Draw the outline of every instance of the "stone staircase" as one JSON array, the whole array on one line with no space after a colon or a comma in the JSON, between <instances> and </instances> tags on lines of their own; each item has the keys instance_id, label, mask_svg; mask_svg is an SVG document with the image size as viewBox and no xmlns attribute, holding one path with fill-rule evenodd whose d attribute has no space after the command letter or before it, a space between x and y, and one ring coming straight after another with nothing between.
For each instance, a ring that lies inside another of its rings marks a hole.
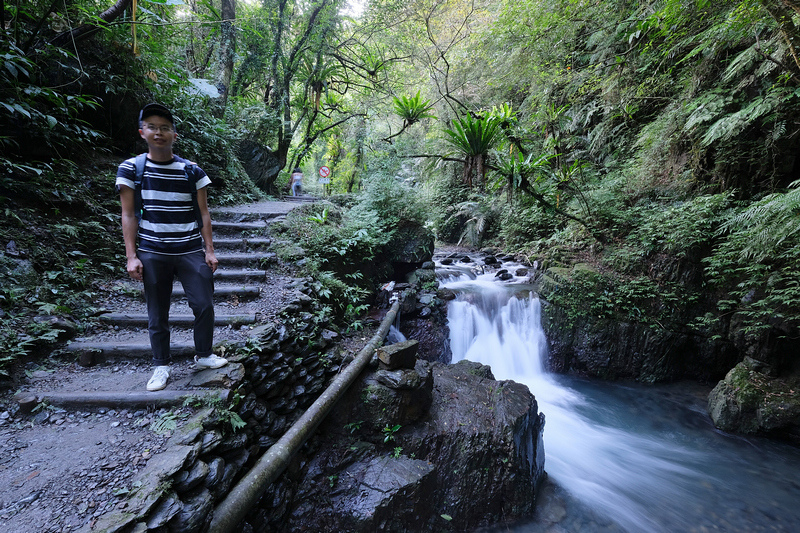
<instances>
[{"instance_id":1,"label":"stone staircase","mask_svg":"<svg viewBox=\"0 0 800 533\"><path fill-rule=\"evenodd\" d=\"M31 409L42 402L58 406L112 407L125 409L146 406L174 405L193 395L227 396L229 386L241 379L242 365L234 362L215 370L196 370L193 363L194 347L192 337L193 316L180 283L175 283L170 311L172 365L170 381L165 391L146 392L145 384L152 370L151 353L147 329L147 315L141 282L121 278L113 285L111 298L99 303L104 308L90 334L74 339L65 348L68 358L73 357L84 370L59 375L58 379L48 379L47 374L33 380L16 396L23 409ZM271 241L267 234L269 224L282 217L298 204L294 202L265 202L212 210L215 247L220 264L215 276L215 351L224 356L224 344L243 345L282 308L282 288L293 280L269 269L277 262L276 254L270 251ZM120 368L129 376L121 380Z\"/></svg>"}]
</instances>

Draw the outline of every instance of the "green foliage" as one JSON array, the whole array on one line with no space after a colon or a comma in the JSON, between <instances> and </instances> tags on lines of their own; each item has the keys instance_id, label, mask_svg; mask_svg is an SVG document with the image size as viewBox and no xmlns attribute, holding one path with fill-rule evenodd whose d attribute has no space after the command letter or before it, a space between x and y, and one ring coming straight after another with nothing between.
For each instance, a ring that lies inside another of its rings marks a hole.
<instances>
[{"instance_id":1,"label":"green foliage","mask_svg":"<svg viewBox=\"0 0 800 533\"><path fill-rule=\"evenodd\" d=\"M798 215L800 211L800 181L793 182L789 191L785 192L772 194L753 204L727 221L722 230L726 232L741 233L745 235L744 245L741 251L741 260L747 260L763 261L769 257L779 257L784 249L787 240L793 242L797 241L800 228L800 219Z\"/></svg>"},{"instance_id":2,"label":"green foliage","mask_svg":"<svg viewBox=\"0 0 800 533\"><path fill-rule=\"evenodd\" d=\"M457 244L475 247L480 247L489 235L499 216L500 206L490 200L477 200L463 202L449 207L449 221L455 221L463 229Z\"/></svg>"},{"instance_id":3,"label":"green foliage","mask_svg":"<svg viewBox=\"0 0 800 533\"><path fill-rule=\"evenodd\" d=\"M609 320L644 324L656 329L660 329L680 315L683 306L697 300L697 296L689 293L680 284L673 282L657 282L646 276L623 277L602 273L578 264L573 270L557 273L552 286L548 291L548 300L558 306L566 315L566 323L573 326L590 318L596 320Z\"/></svg>"},{"instance_id":4,"label":"green foliage","mask_svg":"<svg viewBox=\"0 0 800 533\"><path fill-rule=\"evenodd\" d=\"M417 190L391 176L379 174L364 180L364 188L356 203L350 211L349 216L362 227L369 228L377 224L376 232L382 235L387 243L392 232L401 222L408 221L424 224L427 218L427 207L423 202Z\"/></svg>"},{"instance_id":5,"label":"green foliage","mask_svg":"<svg viewBox=\"0 0 800 533\"><path fill-rule=\"evenodd\" d=\"M637 251L636 255L641 257L660 252L682 259L709 246L722 220L722 215L731 202L731 194L721 194L697 196L688 200L677 202L672 205L652 204L642 208L635 208L631 216L639 221L638 225L631 230L627 237L627 242Z\"/></svg>"},{"instance_id":6,"label":"green foliage","mask_svg":"<svg viewBox=\"0 0 800 533\"><path fill-rule=\"evenodd\" d=\"M738 312L744 333L755 334L769 330L777 323L784 322L800 328L800 272L796 269L800 256L800 234L797 230L797 183L789 192L770 195L752 205L734 212L722 227L721 241L710 256L704 259L706 275L716 289L727 289L728 297L717 301L721 317Z\"/></svg>"},{"instance_id":7,"label":"green foliage","mask_svg":"<svg viewBox=\"0 0 800 533\"><path fill-rule=\"evenodd\" d=\"M537 243L551 236L561 223L560 218L536 203L520 201L512 204L505 205L500 217L500 229L499 234L506 246L511 249L538 249L539 245Z\"/></svg>"},{"instance_id":8,"label":"green foliage","mask_svg":"<svg viewBox=\"0 0 800 533\"><path fill-rule=\"evenodd\" d=\"M14 42L13 36L6 30L0 28L0 114L0 147L3 154L0 158L0 186L10 173L25 175L32 173L40 174L51 167L44 161L32 161L23 155L32 145L49 147L55 153L71 154L86 153L103 143L105 137L89 125L84 119L87 113L99 107L98 99L85 95L71 94L48 87L45 79L47 74L41 66L48 61L55 62L74 76L81 76L75 67L67 67L73 58L68 52L51 47L40 51L39 62L35 62L22 51Z\"/></svg>"},{"instance_id":9,"label":"green foliage","mask_svg":"<svg viewBox=\"0 0 800 533\"><path fill-rule=\"evenodd\" d=\"M406 126L410 126L424 118L437 118L431 112L433 107L428 99L423 101L418 90L415 96L402 96L393 98L395 113L403 119Z\"/></svg>"},{"instance_id":10,"label":"green foliage","mask_svg":"<svg viewBox=\"0 0 800 533\"><path fill-rule=\"evenodd\" d=\"M182 414L171 412L164 412L157 419L152 422L149 428L151 431L157 434L162 434L173 431L178 428L177 427L178 420L182 418Z\"/></svg>"},{"instance_id":11,"label":"green foliage","mask_svg":"<svg viewBox=\"0 0 800 533\"><path fill-rule=\"evenodd\" d=\"M395 434L400 430L402 426L398 424L398 425L391 426L387 425L381 430L384 435L384 444L395 440Z\"/></svg>"},{"instance_id":12,"label":"green foliage","mask_svg":"<svg viewBox=\"0 0 800 533\"><path fill-rule=\"evenodd\" d=\"M352 422L347 424L344 426L351 434L356 432L360 430L363 423L363 421L355 421L357 422Z\"/></svg>"},{"instance_id":13,"label":"green foliage","mask_svg":"<svg viewBox=\"0 0 800 533\"><path fill-rule=\"evenodd\" d=\"M444 130L446 140L456 148L459 152L468 157L485 156L495 145L501 136L500 122L496 117L490 116L486 118L473 118L469 113L453 121L453 128Z\"/></svg>"}]
</instances>

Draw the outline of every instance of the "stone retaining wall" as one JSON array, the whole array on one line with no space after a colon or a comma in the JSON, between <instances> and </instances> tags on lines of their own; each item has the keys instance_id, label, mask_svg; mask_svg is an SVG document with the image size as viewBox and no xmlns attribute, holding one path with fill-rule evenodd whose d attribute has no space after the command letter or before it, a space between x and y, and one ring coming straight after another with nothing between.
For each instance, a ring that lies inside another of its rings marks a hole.
<instances>
[{"instance_id":1,"label":"stone retaining wall","mask_svg":"<svg viewBox=\"0 0 800 533\"><path fill-rule=\"evenodd\" d=\"M260 326L254 337L257 341L244 353L229 357L230 365L241 365L244 369L242 381L232 384L232 406L213 406L202 410L175 431L166 452L154 456L133 482L133 492L117 511L104 516L80 530L86 532L141 532L155 530L176 533L193 533L201 531L209 520L211 511L227 494L233 485L268 447L274 444L316 399L341 366L341 357L326 351L338 335L327 329L313 330L310 310L312 299L303 293L311 292L306 283L298 281L297 296L287 309L296 320L287 320L285 325L268 324ZM247 426L234 432L230 412L236 412Z\"/></svg>"}]
</instances>

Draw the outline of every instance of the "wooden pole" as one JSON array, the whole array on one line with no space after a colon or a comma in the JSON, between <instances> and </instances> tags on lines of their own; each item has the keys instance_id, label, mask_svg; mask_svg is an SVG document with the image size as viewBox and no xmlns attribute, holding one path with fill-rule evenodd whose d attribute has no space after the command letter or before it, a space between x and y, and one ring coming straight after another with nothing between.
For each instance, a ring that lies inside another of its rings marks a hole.
<instances>
[{"instance_id":1,"label":"wooden pole","mask_svg":"<svg viewBox=\"0 0 800 533\"><path fill-rule=\"evenodd\" d=\"M397 299L390 308L376 333L343 372L339 375L291 428L260 458L256 464L229 493L219 506L214 510L208 533L226 533L237 531L237 527L272 482L287 468L292 457L314 432L333 407L364 369L377 349L381 345L391 326L399 309L401 300Z\"/></svg>"}]
</instances>

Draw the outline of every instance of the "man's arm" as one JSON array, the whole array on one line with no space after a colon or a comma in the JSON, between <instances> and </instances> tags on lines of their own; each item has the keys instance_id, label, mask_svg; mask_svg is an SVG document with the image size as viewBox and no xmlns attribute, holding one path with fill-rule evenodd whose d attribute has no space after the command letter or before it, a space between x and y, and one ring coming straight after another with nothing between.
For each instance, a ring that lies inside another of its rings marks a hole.
<instances>
[{"instance_id":1,"label":"man's arm","mask_svg":"<svg viewBox=\"0 0 800 533\"><path fill-rule=\"evenodd\" d=\"M138 221L135 214L134 190L126 186L120 186L120 197L122 209L122 227L125 250L127 261L126 269L131 278L142 281L142 264L136 253L136 239L138 231Z\"/></svg>"},{"instance_id":2,"label":"man's arm","mask_svg":"<svg viewBox=\"0 0 800 533\"><path fill-rule=\"evenodd\" d=\"M203 224L201 230L201 234L203 238L205 247L205 261L214 273L218 266L218 261L215 255L213 243L211 217L208 209L207 198L207 186L197 190L197 199Z\"/></svg>"}]
</instances>

